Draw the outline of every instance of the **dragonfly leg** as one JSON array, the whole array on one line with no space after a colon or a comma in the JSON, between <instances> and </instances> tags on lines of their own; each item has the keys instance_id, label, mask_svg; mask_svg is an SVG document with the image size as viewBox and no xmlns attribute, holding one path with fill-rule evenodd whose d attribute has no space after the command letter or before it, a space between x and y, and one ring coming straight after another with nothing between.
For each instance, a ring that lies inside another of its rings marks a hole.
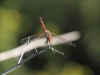
<instances>
[{"instance_id":1,"label":"dragonfly leg","mask_svg":"<svg viewBox=\"0 0 100 75\"><path fill-rule=\"evenodd\" d=\"M54 54L55 52L53 48L52 47L51 49Z\"/></svg>"},{"instance_id":2,"label":"dragonfly leg","mask_svg":"<svg viewBox=\"0 0 100 75\"><path fill-rule=\"evenodd\" d=\"M44 44L44 46L48 46L47 47L51 46L51 42L49 42L46 40Z\"/></svg>"},{"instance_id":3,"label":"dragonfly leg","mask_svg":"<svg viewBox=\"0 0 100 75\"><path fill-rule=\"evenodd\" d=\"M54 53L57 52L63 55L65 54L57 50L52 47L51 48L51 49Z\"/></svg>"},{"instance_id":4,"label":"dragonfly leg","mask_svg":"<svg viewBox=\"0 0 100 75\"><path fill-rule=\"evenodd\" d=\"M52 42L48 42L48 44L49 50L52 46Z\"/></svg>"},{"instance_id":5,"label":"dragonfly leg","mask_svg":"<svg viewBox=\"0 0 100 75\"><path fill-rule=\"evenodd\" d=\"M44 47L48 46L47 45L47 39L44 43Z\"/></svg>"},{"instance_id":6,"label":"dragonfly leg","mask_svg":"<svg viewBox=\"0 0 100 75\"><path fill-rule=\"evenodd\" d=\"M50 50L51 49L53 52L53 53L57 52L63 55L65 54L57 50L52 47L52 42L48 42L47 39L44 44L44 46L48 46Z\"/></svg>"},{"instance_id":7,"label":"dragonfly leg","mask_svg":"<svg viewBox=\"0 0 100 75\"><path fill-rule=\"evenodd\" d=\"M38 52L36 47L35 50L36 54Z\"/></svg>"}]
</instances>

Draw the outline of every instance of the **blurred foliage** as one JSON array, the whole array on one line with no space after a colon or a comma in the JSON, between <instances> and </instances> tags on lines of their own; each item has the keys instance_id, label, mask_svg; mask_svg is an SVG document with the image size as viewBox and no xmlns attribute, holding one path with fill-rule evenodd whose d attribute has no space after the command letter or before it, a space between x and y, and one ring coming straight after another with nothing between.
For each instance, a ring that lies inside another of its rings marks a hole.
<instances>
[{"instance_id":1,"label":"blurred foliage","mask_svg":"<svg viewBox=\"0 0 100 75\"><path fill-rule=\"evenodd\" d=\"M57 53L55 54L50 51L47 52L38 56L24 64L19 68L8 74L9 75L100 75L100 45L99 47L100 41L100 34L99 36L100 30L100 1L98 0L0 0L0 52L6 51L14 48L20 45L19 41L23 38L43 31L40 25L39 19L40 15L43 19L46 27L51 31L57 34L65 33L68 32L76 30L80 32L82 37L78 40L73 43L75 43L77 47L75 48L63 46L53 46L58 50L60 50L65 53L64 57ZM0 73L4 72L6 70L16 64L18 59L14 58L12 59L0 62ZM28 57L31 54L35 52L31 51L24 55L24 58ZM43 48L39 48L40 50Z\"/></svg>"}]
</instances>

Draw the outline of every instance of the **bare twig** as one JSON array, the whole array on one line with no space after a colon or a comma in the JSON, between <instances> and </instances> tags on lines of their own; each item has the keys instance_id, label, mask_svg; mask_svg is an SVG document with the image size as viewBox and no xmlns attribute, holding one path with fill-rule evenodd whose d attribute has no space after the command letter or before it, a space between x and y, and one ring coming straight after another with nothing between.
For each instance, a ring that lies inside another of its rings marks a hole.
<instances>
[{"instance_id":1,"label":"bare twig","mask_svg":"<svg viewBox=\"0 0 100 75\"><path fill-rule=\"evenodd\" d=\"M63 55L63 53L55 49L53 47L50 47L38 52L36 51L37 52L28 57L29 57L20 62L20 60L19 60L19 63L14 66L8 70L1 74L0 75L5 75L16 69L17 68L21 65L25 63L26 62L34 57L42 53L47 51L46 51L51 49L55 53L55 52L61 53ZM76 32L76 31L70 33L67 33L67 35L62 35L62 38L63 36L68 38L70 40L73 41L73 40L76 40L79 39L80 35L79 32ZM43 46L43 43L42 44L40 44L40 41L44 41L45 39L42 40L42 39L39 39L36 41L30 43L29 49L26 52L34 48L38 47ZM54 37L55 40L54 41L53 45L59 44L64 42L60 42ZM17 51L19 49L19 50L23 50L23 48L24 46L23 45L17 48L15 48L15 51ZM13 57L15 57L21 54L21 53L19 53L19 51L18 51L18 53L15 52L13 52L16 53L17 55L13 54ZM10 52L6 52L6 54L11 52L12 50ZM2 59L2 60L5 60L5 59ZM24 55L22 54L22 56ZM39 45L37 46L37 45ZM10 58L12 58L10 57ZM68 37L69 37L69 38ZM35 43L35 44L34 43ZM37 44L36 43L37 43ZM34 44L34 45L33 45ZM22 47L22 48L21 47ZM1 53L2 54L2 53ZM7 55L6 55L7 56ZM14 56L15 55L15 56ZM1 57L2 58L2 57ZM7 58L6 58L7 59Z\"/></svg>"},{"instance_id":2,"label":"bare twig","mask_svg":"<svg viewBox=\"0 0 100 75\"><path fill-rule=\"evenodd\" d=\"M23 64L34 57L44 52L46 52L46 51L51 49L54 53L56 52L57 52L63 55L65 54L57 50L52 47L49 47L41 51L35 53L31 55L27 58L22 61L21 61L17 64L3 73L1 74L0 75L5 75L11 72L22 65ZM55 51L55 52L54 52L54 51Z\"/></svg>"},{"instance_id":3,"label":"bare twig","mask_svg":"<svg viewBox=\"0 0 100 75\"><path fill-rule=\"evenodd\" d=\"M22 61L18 64L17 64L3 73L1 74L0 75L5 75L9 73L19 67L26 62L36 56L42 53L48 51L46 50L50 50L50 48L47 48L43 50L35 53L31 55L27 58Z\"/></svg>"}]
</instances>

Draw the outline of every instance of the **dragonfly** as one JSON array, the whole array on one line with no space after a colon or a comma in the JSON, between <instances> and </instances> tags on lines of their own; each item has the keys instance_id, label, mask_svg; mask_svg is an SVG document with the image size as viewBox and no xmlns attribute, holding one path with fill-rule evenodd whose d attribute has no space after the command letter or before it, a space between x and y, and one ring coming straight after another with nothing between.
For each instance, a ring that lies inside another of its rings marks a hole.
<instances>
[{"instance_id":1,"label":"dragonfly","mask_svg":"<svg viewBox=\"0 0 100 75\"><path fill-rule=\"evenodd\" d=\"M40 23L44 32L36 34L37 35L33 35L25 38L20 41L20 43L26 43L24 42L28 43L25 45L27 45L32 41L37 39L44 35L45 35L46 39L46 41L44 43L45 46L51 47L52 45L53 38L52 35L56 36L58 38L62 41L64 41L64 44L69 46L76 47L76 45L70 41L66 39L61 37L54 33L48 30L47 30L41 17L39 17L40 21ZM62 53L56 50L54 51L56 51L60 53ZM20 55L23 56L23 55L24 54ZM23 53L24 53L24 52L23 51ZM20 59L21 61L21 58ZM20 61L19 60L19 62L20 62Z\"/></svg>"},{"instance_id":2,"label":"dragonfly","mask_svg":"<svg viewBox=\"0 0 100 75\"><path fill-rule=\"evenodd\" d=\"M62 41L64 41L66 45L74 47L76 47L76 45L70 41L66 39L61 37L54 33L49 31L50 30L47 30L41 17L39 17L40 21L40 23L44 32L43 33L39 33L35 35L30 36L21 40L20 43L25 43L25 41L28 45L31 41L31 40L35 40L44 35L45 35L46 39L45 44L44 42L45 46L49 46L52 45L53 38L52 35L56 36L58 38Z\"/></svg>"}]
</instances>

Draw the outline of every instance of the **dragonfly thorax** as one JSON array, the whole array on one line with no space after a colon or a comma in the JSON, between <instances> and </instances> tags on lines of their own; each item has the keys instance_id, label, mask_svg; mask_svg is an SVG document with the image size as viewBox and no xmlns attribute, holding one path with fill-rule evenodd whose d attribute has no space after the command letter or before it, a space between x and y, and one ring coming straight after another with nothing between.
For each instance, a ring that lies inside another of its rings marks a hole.
<instances>
[{"instance_id":1,"label":"dragonfly thorax","mask_svg":"<svg viewBox=\"0 0 100 75\"><path fill-rule=\"evenodd\" d=\"M46 36L48 42L51 42L52 40L53 39L50 31L46 30L45 32L45 36Z\"/></svg>"}]
</instances>

